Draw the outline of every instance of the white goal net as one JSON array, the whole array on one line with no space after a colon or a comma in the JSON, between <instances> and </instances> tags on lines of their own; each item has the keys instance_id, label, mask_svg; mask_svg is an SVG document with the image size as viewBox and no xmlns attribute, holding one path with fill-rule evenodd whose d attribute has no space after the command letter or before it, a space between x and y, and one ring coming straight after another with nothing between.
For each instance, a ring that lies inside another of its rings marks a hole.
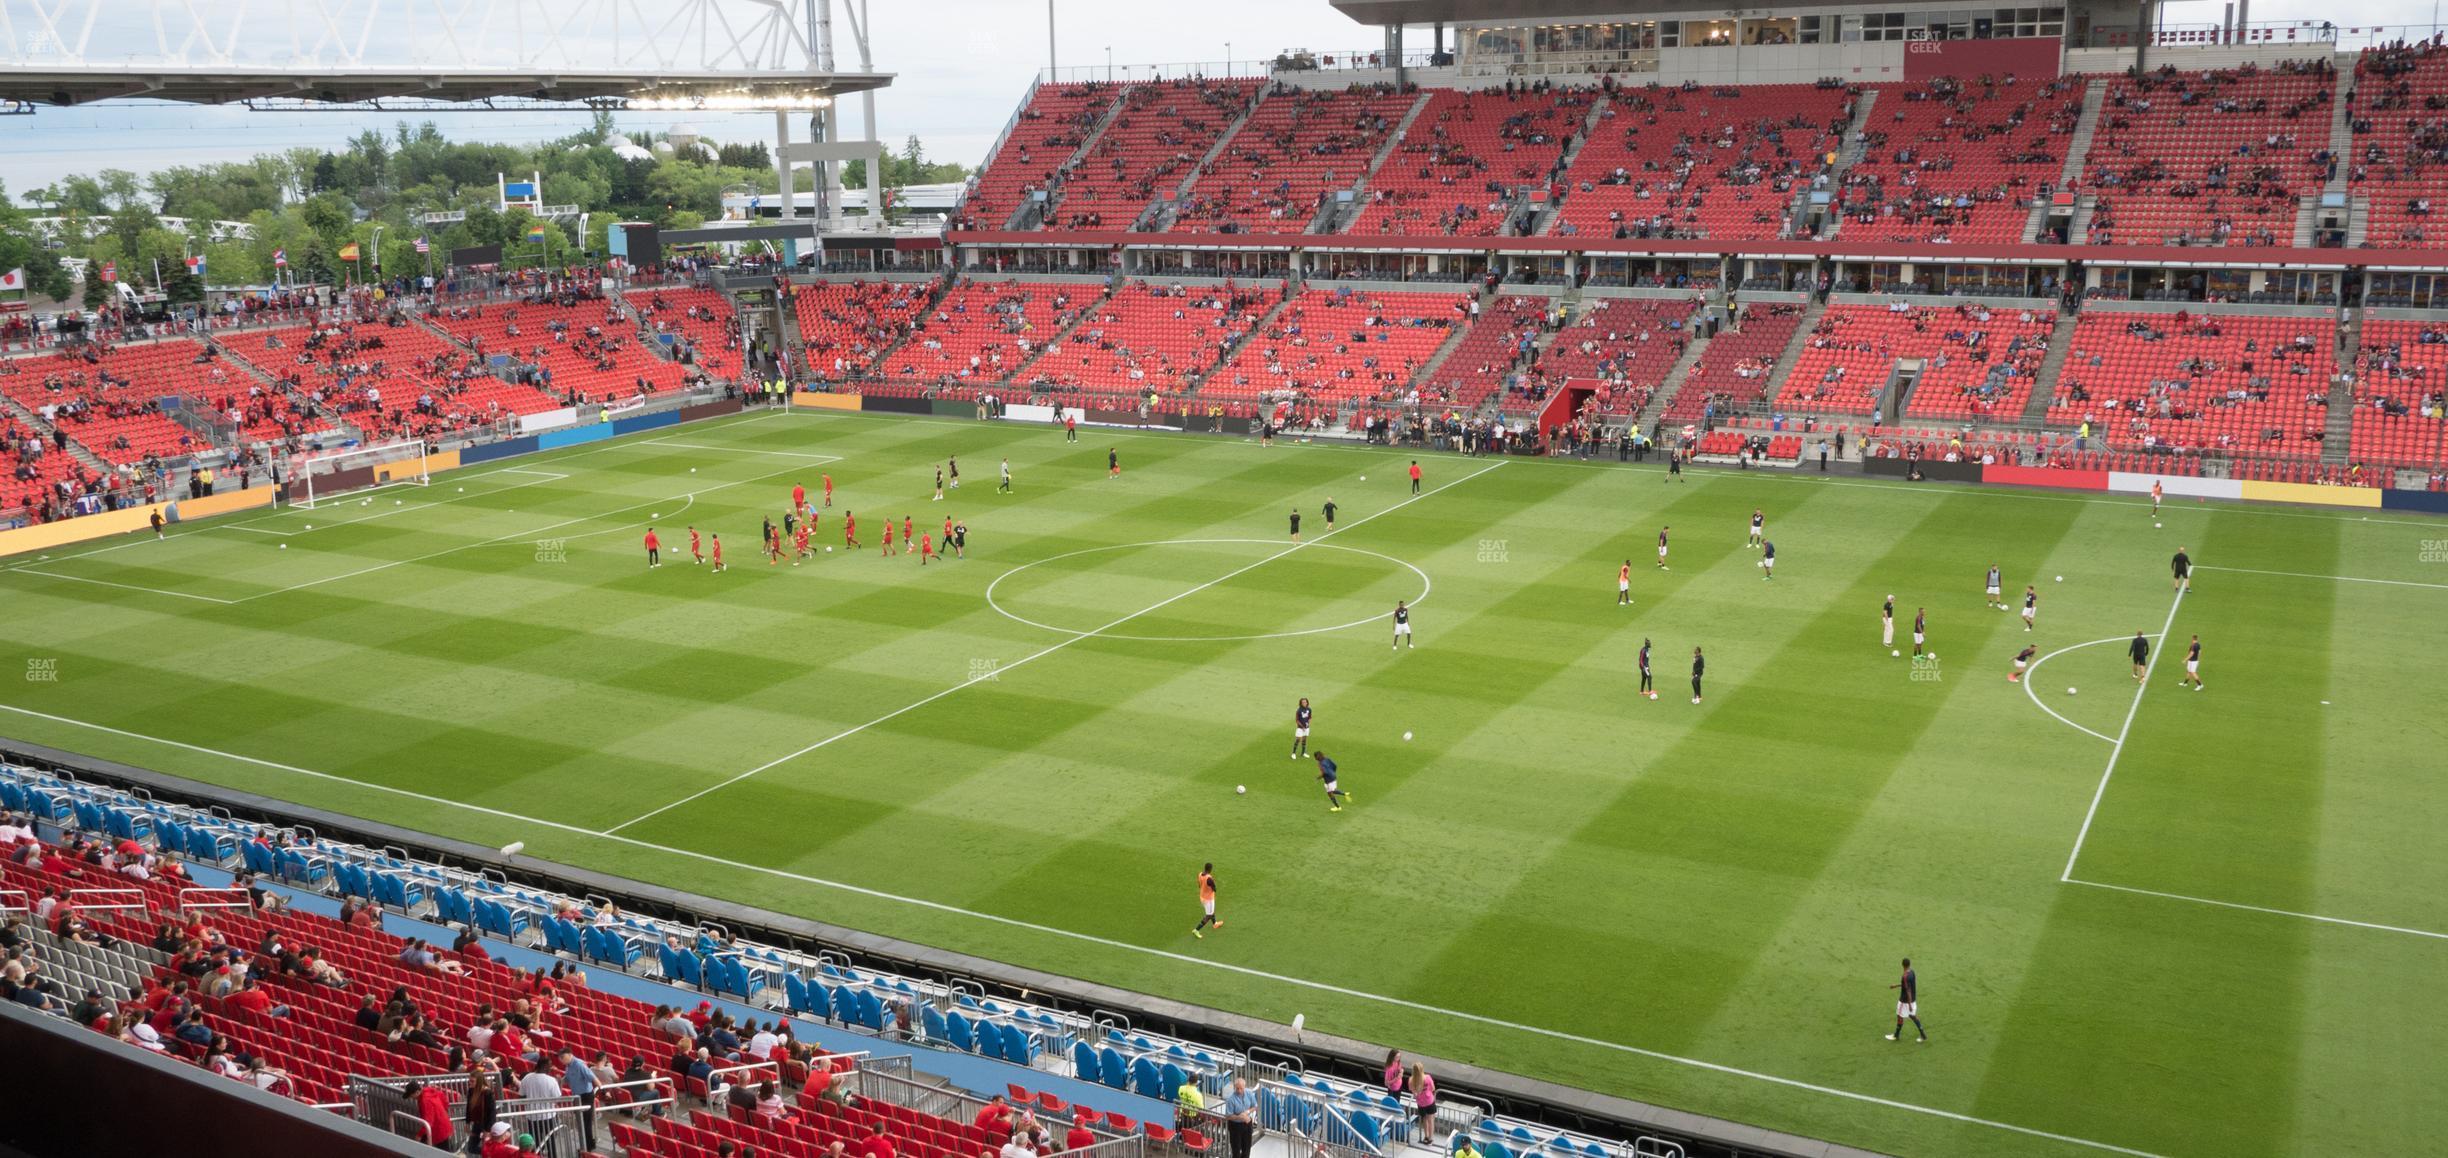
<instances>
[{"instance_id":1,"label":"white goal net","mask_svg":"<svg viewBox=\"0 0 2448 1158\"><path fill-rule=\"evenodd\" d=\"M290 496L293 505L312 510L319 502L328 503L340 496L389 487L430 485L426 444L420 439L327 451L295 460Z\"/></svg>"}]
</instances>

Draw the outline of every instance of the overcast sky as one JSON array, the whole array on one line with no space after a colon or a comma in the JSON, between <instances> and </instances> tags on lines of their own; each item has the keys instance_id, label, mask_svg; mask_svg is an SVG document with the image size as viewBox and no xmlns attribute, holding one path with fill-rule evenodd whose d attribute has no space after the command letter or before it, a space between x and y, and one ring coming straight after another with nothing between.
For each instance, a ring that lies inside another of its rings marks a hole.
<instances>
[{"instance_id":1,"label":"overcast sky","mask_svg":"<svg viewBox=\"0 0 2448 1158\"><path fill-rule=\"evenodd\" d=\"M916 133L936 158L978 162L1046 62L1046 7L1037 0L887 0L873 4L875 65L898 78L878 99L878 136L891 143ZM31 117L0 117L0 179L12 197L71 173L114 167L145 169L232 159L299 146L334 147L367 126L388 128L400 114L270 113L140 104L44 110ZM1118 65L1223 61L1227 50L1243 61L1295 47L1336 54L1376 47L1376 31L1351 23L1320 0L1057 0L1057 48L1064 68L1103 68L1109 52ZM412 120L433 119L453 138L530 142L560 136L585 123L585 114L513 113L406 114ZM2339 6L2302 0L2264 0L2251 8L2255 22L2332 17L2344 23L2432 24L2436 8L2422 0L2400 0L2354 5L2351 17L2338 17ZM720 117L640 113L622 117L623 128L659 131L683 122L716 139L771 139L771 115ZM2217 22L2220 0L2192 0L2170 6L2169 22ZM856 100L845 103L853 133L860 127ZM266 35L271 24L258 15L249 31ZM650 12L669 0L638 0ZM846 51L838 63L846 69L856 64ZM14 10L29 0L0 0Z\"/></svg>"}]
</instances>

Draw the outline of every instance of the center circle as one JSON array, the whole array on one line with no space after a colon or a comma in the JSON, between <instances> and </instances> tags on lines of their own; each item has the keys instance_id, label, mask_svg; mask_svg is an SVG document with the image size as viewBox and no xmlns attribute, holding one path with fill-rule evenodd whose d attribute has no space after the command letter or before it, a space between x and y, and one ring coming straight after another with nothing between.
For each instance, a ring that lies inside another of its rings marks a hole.
<instances>
[{"instance_id":1,"label":"center circle","mask_svg":"<svg viewBox=\"0 0 2448 1158\"><path fill-rule=\"evenodd\" d=\"M1066 626L1014 610L1009 601L1025 604L1034 591L1004 592L1005 585L1034 570L1051 585L1070 579L1087 589L1076 594L1094 595L1097 582L1115 582L1114 572L1096 565L1071 569L1066 576L1054 576L1064 561L1127 552L1152 552L1167 548L1201 548L1252 545L1275 548L1277 552L1217 573L1180 577L1146 572L1163 568L1145 568L1135 577L1153 585L1171 585L1159 595L1153 589L1135 612L1127 601L1119 612L1104 608L1092 613L1117 628L1126 629L1142 617L1216 587L1228 578L1256 569L1256 564L1315 551L1335 552L1381 562L1416 576L1420 589L1407 600L1415 605L1428 598L1432 585L1426 572L1411 563L1379 552L1320 541L1293 546L1278 540L1243 538L1202 538L1152 541L1091 547L1059 554L1014 567L990 582L984 595L989 606L999 614L1026 625L1069 636L1145 642L1230 642L1295 637L1339 631L1390 619L1390 607L1344 622L1256 633L1226 634L1153 634L1109 629L1102 625ZM1313 598L1313 602L1327 604L1353 596L1335 594Z\"/></svg>"}]
</instances>

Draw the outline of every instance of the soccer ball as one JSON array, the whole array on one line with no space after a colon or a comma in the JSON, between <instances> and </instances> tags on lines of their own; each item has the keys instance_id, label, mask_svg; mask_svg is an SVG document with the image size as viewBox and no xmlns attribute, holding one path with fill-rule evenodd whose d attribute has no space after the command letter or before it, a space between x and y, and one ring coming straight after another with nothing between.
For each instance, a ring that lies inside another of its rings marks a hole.
<instances>
[{"instance_id":1,"label":"soccer ball","mask_svg":"<svg viewBox=\"0 0 2448 1158\"><path fill-rule=\"evenodd\" d=\"M1404 731L1402 738L1407 742L1413 739L1413 733L1410 731Z\"/></svg>"},{"instance_id":2,"label":"soccer ball","mask_svg":"<svg viewBox=\"0 0 2448 1158\"><path fill-rule=\"evenodd\" d=\"M1901 655L1900 649L1891 650L1891 657L1900 657Z\"/></svg>"},{"instance_id":3,"label":"soccer ball","mask_svg":"<svg viewBox=\"0 0 2448 1158\"><path fill-rule=\"evenodd\" d=\"M311 524L304 525L304 530L311 531L313 528Z\"/></svg>"},{"instance_id":4,"label":"soccer ball","mask_svg":"<svg viewBox=\"0 0 2448 1158\"><path fill-rule=\"evenodd\" d=\"M651 513L649 518L659 519L659 513Z\"/></svg>"},{"instance_id":5,"label":"soccer ball","mask_svg":"<svg viewBox=\"0 0 2448 1158\"><path fill-rule=\"evenodd\" d=\"M2062 575L2058 575L2054 578L2056 582L2061 583L2064 581L2064 577Z\"/></svg>"},{"instance_id":6,"label":"soccer ball","mask_svg":"<svg viewBox=\"0 0 2448 1158\"><path fill-rule=\"evenodd\" d=\"M464 487L457 488L457 493L464 493Z\"/></svg>"},{"instance_id":7,"label":"soccer ball","mask_svg":"<svg viewBox=\"0 0 2448 1158\"><path fill-rule=\"evenodd\" d=\"M834 550L830 545L825 548L826 553L830 553Z\"/></svg>"},{"instance_id":8,"label":"soccer ball","mask_svg":"<svg viewBox=\"0 0 2448 1158\"><path fill-rule=\"evenodd\" d=\"M1235 790L1237 795L1246 794L1246 785L1237 785Z\"/></svg>"},{"instance_id":9,"label":"soccer ball","mask_svg":"<svg viewBox=\"0 0 2448 1158\"><path fill-rule=\"evenodd\" d=\"M1366 476L1361 474L1359 481L1366 482Z\"/></svg>"},{"instance_id":10,"label":"soccer ball","mask_svg":"<svg viewBox=\"0 0 2448 1158\"><path fill-rule=\"evenodd\" d=\"M2077 691L2076 687L2069 686L2066 690L2068 695L2075 695Z\"/></svg>"},{"instance_id":11,"label":"soccer ball","mask_svg":"<svg viewBox=\"0 0 2448 1158\"><path fill-rule=\"evenodd\" d=\"M697 468L690 468L690 473L697 473Z\"/></svg>"},{"instance_id":12,"label":"soccer ball","mask_svg":"<svg viewBox=\"0 0 2448 1158\"><path fill-rule=\"evenodd\" d=\"M288 544L283 543L278 545L278 549L285 550Z\"/></svg>"},{"instance_id":13,"label":"soccer ball","mask_svg":"<svg viewBox=\"0 0 2448 1158\"><path fill-rule=\"evenodd\" d=\"M2158 522L2154 522L2154 528L2161 528L2162 524Z\"/></svg>"},{"instance_id":14,"label":"soccer ball","mask_svg":"<svg viewBox=\"0 0 2448 1158\"><path fill-rule=\"evenodd\" d=\"M371 499L361 500L361 507L366 506L370 506Z\"/></svg>"},{"instance_id":15,"label":"soccer ball","mask_svg":"<svg viewBox=\"0 0 2448 1158\"><path fill-rule=\"evenodd\" d=\"M1927 653L1927 658L1934 663L1938 661L1939 659L1938 655L1934 652Z\"/></svg>"}]
</instances>

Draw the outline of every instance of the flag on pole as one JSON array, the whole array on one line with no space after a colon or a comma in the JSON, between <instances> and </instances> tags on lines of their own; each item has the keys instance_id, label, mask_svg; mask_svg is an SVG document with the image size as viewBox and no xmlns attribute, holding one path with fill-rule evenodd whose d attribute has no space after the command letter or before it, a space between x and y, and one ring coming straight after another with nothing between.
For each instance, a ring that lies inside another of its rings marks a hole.
<instances>
[{"instance_id":1,"label":"flag on pole","mask_svg":"<svg viewBox=\"0 0 2448 1158\"><path fill-rule=\"evenodd\" d=\"M545 225L538 223L530 226L526 234L526 239L531 242L542 243L546 240L548 230Z\"/></svg>"},{"instance_id":2,"label":"flag on pole","mask_svg":"<svg viewBox=\"0 0 2448 1158\"><path fill-rule=\"evenodd\" d=\"M24 270L20 267L0 274L0 290L17 290L21 291L26 289L26 280Z\"/></svg>"},{"instance_id":3,"label":"flag on pole","mask_svg":"<svg viewBox=\"0 0 2448 1158\"><path fill-rule=\"evenodd\" d=\"M420 255L426 255L431 251L427 238L420 236L414 240L414 251Z\"/></svg>"},{"instance_id":4,"label":"flag on pole","mask_svg":"<svg viewBox=\"0 0 2448 1158\"><path fill-rule=\"evenodd\" d=\"M340 260L351 262L360 261L360 248L358 244L352 242L342 247L339 252Z\"/></svg>"},{"instance_id":5,"label":"flag on pole","mask_svg":"<svg viewBox=\"0 0 2448 1158\"><path fill-rule=\"evenodd\" d=\"M206 276L207 261L204 255L198 254L187 257L185 262L190 274L200 279Z\"/></svg>"},{"instance_id":6,"label":"flag on pole","mask_svg":"<svg viewBox=\"0 0 2448 1158\"><path fill-rule=\"evenodd\" d=\"M117 270L115 261L107 261L101 269L101 280L106 283L115 283L117 279Z\"/></svg>"},{"instance_id":7,"label":"flag on pole","mask_svg":"<svg viewBox=\"0 0 2448 1158\"><path fill-rule=\"evenodd\" d=\"M285 268L288 264L285 248L277 248L271 258L273 265L277 268Z\"/></svg>"}]
</instances>

